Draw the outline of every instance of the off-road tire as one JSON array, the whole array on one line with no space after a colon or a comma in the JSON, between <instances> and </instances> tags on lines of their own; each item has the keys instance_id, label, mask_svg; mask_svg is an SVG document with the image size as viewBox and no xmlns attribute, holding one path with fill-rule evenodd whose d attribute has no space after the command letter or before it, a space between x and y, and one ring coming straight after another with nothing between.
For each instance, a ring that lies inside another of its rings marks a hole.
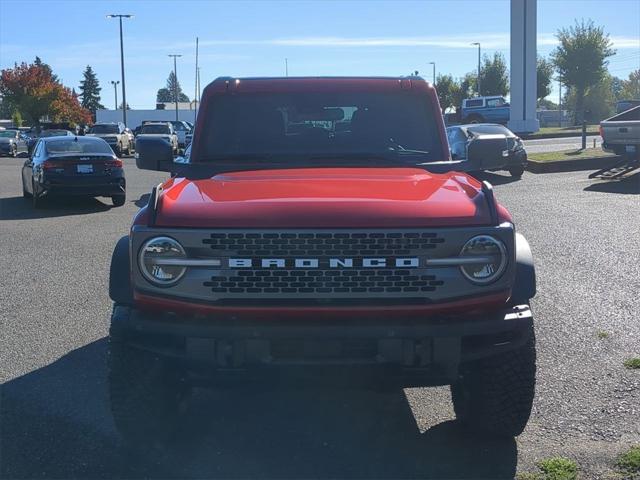
<instances>
[{"instance_id":1,"label":"off-road tire","mask_svg":"<svg viewBox=\"0 0 640 480\"><path fill-rule=\"evenodd\" d=\"M510 167L508 170L511 176L515 178L521 178L524 172L524 167L520 166L518 167Z\"/></svg>"},{"instance_id":2,"label":"off-road tire","mask_svg":"<svg viewBox=\"0 0 640 480\"><path fill-rule=\"evenodd\" d=\"M126 195L122 194L124 195L115 195L111 196L111 199L114 207L120 207L124 205L126 201Z\"/></svg>"},{"instance_id":3,"label":"off-road tire","mask_svg":"<svg viewBox=\"0 0 640 480\"><path fill-rule=\"evenodd\" d=\"M534 332L532 327L529 339L526 344L518 349L466 365L461 366L461 379L451 386L452 401L457 419L470 429L502 437L513 437L522 433L530 417L535 391L536 354Z\"/></svg>"},{"instance_id":4,"label":"off-road tire","mask_svg":"<svg viewBox=\"0 0 640 480\"><path fill-rule=\"evenodd\" d=\"M183 381L180 370L176 366L170 365L163 359L151 353L131 347L120 338L112 333L109 338L108 351L108 378L110 405L114 423L127 446L137 451L156 451L161 449L171 437L178 423L182 406L188 392Z\"/></svg>"}]
</instances>

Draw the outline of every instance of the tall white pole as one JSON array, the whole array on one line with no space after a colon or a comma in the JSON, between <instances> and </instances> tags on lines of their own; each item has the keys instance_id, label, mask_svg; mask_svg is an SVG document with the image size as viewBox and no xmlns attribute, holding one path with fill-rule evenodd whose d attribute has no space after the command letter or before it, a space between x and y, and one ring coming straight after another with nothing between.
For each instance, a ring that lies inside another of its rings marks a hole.
<instances>
[{"instance_id":1,"label":"tall white pole","mask_svg":"<svg viewBox=\"0 0 640 480\"><path fill-rule=\"evenodd\" d=\"M196 51L195 74L195 81L194 104L194 124L197 118L198 98L198 52L199 40L197 36L196 39Z\"/></svg>"}]
</instances>

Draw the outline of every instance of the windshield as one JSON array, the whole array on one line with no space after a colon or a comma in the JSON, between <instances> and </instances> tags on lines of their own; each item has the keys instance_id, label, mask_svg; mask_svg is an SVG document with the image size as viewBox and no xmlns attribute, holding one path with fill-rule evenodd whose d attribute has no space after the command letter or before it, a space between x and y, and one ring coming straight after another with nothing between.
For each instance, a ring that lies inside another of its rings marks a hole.
<instances>
[{"instance_id":1,"label":"windshield","mask_svg":"<svg viewBox=\"0 0 640 480\"><path fill-rule=\"evenodd\" d=\"M170 134L168 125L144 125L141 130L142 135L143 134Z\"/></svg>"},{"instance_id":2,"label":"windshield","mask_svg":"<svg viewBox=\"0 0 640 480\"><path fill-rule=\"evenodd\" d=\"M67 136L71 133L65 130L48 130L46 131L41 132L40 137L65 136Z\"/></svg>"},{"instance_id":3,"label":"windshield","mask_svg":"<svg viewBox=\"0 0 640 480\"><path fill-rule=\"evenodd\" d=\"M105 154L112 155L113 152L107 143L103 141L89 141L75 138L73 139L65 139L46 141L46 151L50 154Z\"/></svg>"},{"instance_id":4,"label":"windshield","mask_svg":"<svg viewBox=\"0 0 640 480\"><path fill-rule=\"evenodd\" d=\"M0 138L15 138L16 136L16 132L14 131L0 131Z\"/></svg>"},{"instance_id":5,"label":"windshield","mask_svg":"<svg viewBox=\"0 0 640 480\"><path fill-rule=\"evenodd\" d=\"M426 97L409 92L379 93L306 93L260 94L216 98L207 114L200 161L237 157L257 158L275 155L317 160L321 162L322 158L352 158L375 154L398 160L400 156L411 162L417 163L442 159L441 143L432 108Z\"/></svg>"},{"instance_id":6,"label":"windshield","mask_svg":"<svg viewBox=\"0 0 640 480\"><path fill-rule=\"evenodd\" d=\"M475 134L503 134L507 136L514 136L514 134L507 128L501 125L483 125L479 124L479 125L468 126L467 130Z\"/></svg>"},{"instance_id":7,"label":"windshield","mask_svg":"<svg viewBox=\"0 0 640 480\"><path fill-rule=\"evenodd\" d=\"M96 134L118 134L119 130L117 125L94 125L89 131L89 133Z\"/></svg>"},{"instance_id":8,"label":"windshield","mask_svg":"<svg viewBox=\"0 0 640 480\"><path fill-rule=\"evenodd\" d=\"M188 129L183 123L178 121L179 122L172 122L172 124L174 128L174 130L179 131L187 131Z\"/></svg>"}]
</instances>

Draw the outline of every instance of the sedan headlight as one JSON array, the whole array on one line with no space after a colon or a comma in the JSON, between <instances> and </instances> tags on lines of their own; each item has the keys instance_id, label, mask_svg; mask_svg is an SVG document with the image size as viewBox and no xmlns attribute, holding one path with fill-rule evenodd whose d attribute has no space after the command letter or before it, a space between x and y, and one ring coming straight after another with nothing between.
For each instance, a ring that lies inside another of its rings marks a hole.
<instances>
[{"instance_id":1,"label":"sedan headlight","mask_svg":"<svg viewBox=\"0 0 640 480\"><path fill-rule=\"evenodd\" d=\"M471 261L460 266L460 270L465 277L473 283L481 285L489 284L497 280L503 273L507 265L507 259L506 248L500 240L488 235L479 235L472 238L465 244L460 253L462 260L466 257Z\"/></svg>"},{"instance_id":2,"label":"sedan headlight","mask_svg":"<svg viewBox=\"0 0 640 480\"><path fill-rule=\"evenodd\" d=\"M186 271L183 260L187 257L184 248L175 240L169 237L156 237L149 240L142 246L138 257L139 267L144 277L153 284L157 286L171 286L175 284L182 278Z\"/></svg>"}]
</instances>

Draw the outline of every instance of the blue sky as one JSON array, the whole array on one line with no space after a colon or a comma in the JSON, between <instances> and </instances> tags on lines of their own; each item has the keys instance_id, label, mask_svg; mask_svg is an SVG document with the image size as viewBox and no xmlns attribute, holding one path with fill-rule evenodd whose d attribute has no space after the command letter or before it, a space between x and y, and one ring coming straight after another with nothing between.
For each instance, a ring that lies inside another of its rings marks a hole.
<instances>
[{"instance_id":1,"label":"blue sky","mask_svg":"<svg viewBox=\"0 0 640 480\"><path fill-rule=\"evenodd\" d=\"M65 85L77 88L87 63L96 71L102 87L102 103L113 109L113 90L109 80L120 80L120 58L117 20L104 18L107 13L131 13L136 18L124 21L125 59L128 102L132 108L154 108L157 89L163 87L173 64L167 53L184 54L178 61L178 76L185 94L193 98L195 83L195 36L200 38L201 82L203 86L217 76L284 76L284 59L288 57L289 75L404 75L418 69L427 79L431 78L431 61L436 62L437 71L458 77L476 68L477 50L468 44L480 40L484 52L500 51L509 56L509 0L350 1L221 1L133 0L125 1L0 0L0 68L12 67L14 62L31 61L37 55L52 66ZM592 18L610 34L618 54L610 60L610 72L624 78L631 70L640 68L640 0L538 0L538 52L546 56L554 47L554 33L560 28L571 24L575 18Z\"/></svg>"}]
</instances>

